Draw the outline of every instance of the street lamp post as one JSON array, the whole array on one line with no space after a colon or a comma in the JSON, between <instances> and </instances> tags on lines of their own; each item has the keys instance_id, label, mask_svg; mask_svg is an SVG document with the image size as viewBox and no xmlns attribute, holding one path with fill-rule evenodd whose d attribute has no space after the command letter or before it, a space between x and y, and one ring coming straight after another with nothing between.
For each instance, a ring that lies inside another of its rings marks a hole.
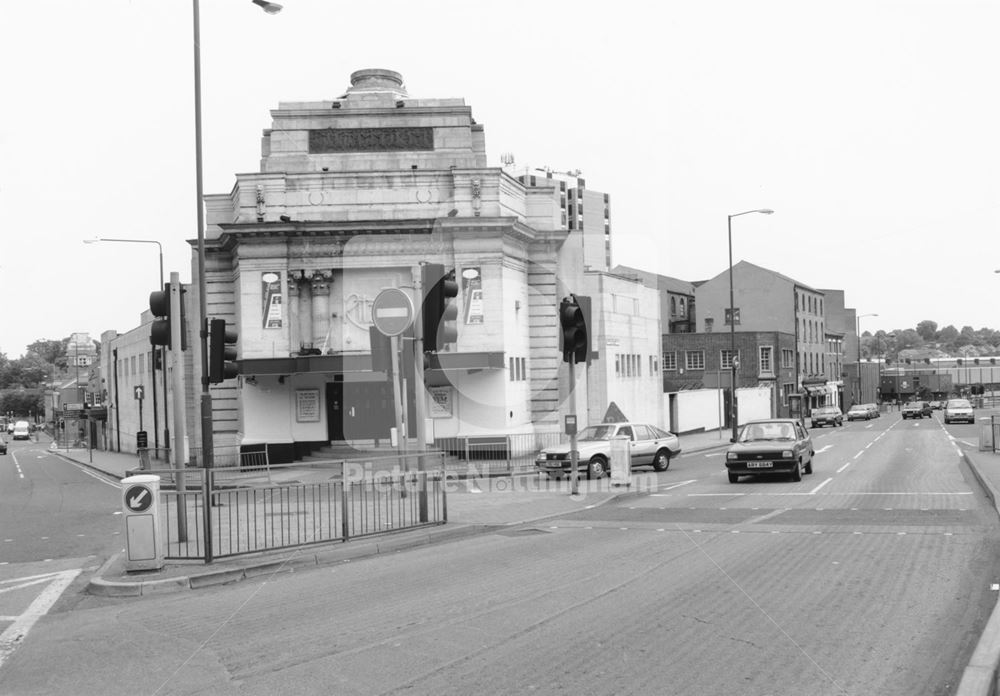
<instances>
[{"instance_id":1,"label":"street lamp post","mask_svg":"<svg viewBox=\"0 0 1000 696\"><path fill-rule=\"evenodd\" d=\"M863 385L861 367L861 343L860 320L862 318L880 316L876 313L871 313L856 316L857 340L857 394L855 403L863 403Z\"/></svg>"},{"instance_id":2,"label":"street lamp post","mask_svg":"<svg viewBox=\"0 0 1000 696\"><path fill-rule=\"evenodd\" d=\"M201 358L201 392L202 466L209 469L213 464L213 454L214 440L211 394L209 390L208 371L208 325L205 268L205 251L202 150L200 38L200 15L199 0L192 0L194 69L193 79L194 85L194 107L195 129L197 237L197 254L200 346ZM281 11L282 5L264 0L250 0L269 14L275 14Z\"/></svg>"},{"instance_id":3,"label":"street lamp post","mask_svg":"<svg viewBox=\"0 0 1000 696\"><path fill-rule=\"evenodd\" d=\"M159 289L164 288L164 267L162 245L158 240L142 239L107 238L83 239L84 244L90 244L103 242L155 244L158 248L159 262ZM168 410L166 356L166 346L153 347L154 353L159 353L162 374L163 390L164 440L166 450L170 449L169 441ZM152 387L154 430L154 451L159 449L159 430L157 406L156 382L155 367L151 370L153 377Z\"/></svg>"},{"instance_id":4,"label":"street lamp post","mask_svg":"<svg viewBox=\"0 0 1000 696\"><path fill-rule=\"evenodd\" d=\"M731 370L731 420L732 438L735 442L737 435L737 412L736 391L737 369L739 365L736 356L735 316L733 270L732 249L732 218L753 213L759 213L767 215L773 214L773 210L767 208L750 210L728 216L729 301L730 346L731 352L730 356Z\"/></svg>"}]
</instances>

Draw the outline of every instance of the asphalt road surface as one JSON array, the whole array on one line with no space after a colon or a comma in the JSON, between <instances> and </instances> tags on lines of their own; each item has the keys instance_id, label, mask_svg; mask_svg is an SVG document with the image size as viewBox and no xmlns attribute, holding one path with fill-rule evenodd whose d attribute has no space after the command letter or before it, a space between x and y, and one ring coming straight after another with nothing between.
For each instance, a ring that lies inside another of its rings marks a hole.
<instances>
[{"instance_id":1,"label":"asphalt road surface","mask_svg":"<svg viewBox=\"0 0 1000 696\"><path fill-rule=\"evenodd\" d=\"M951 694L996 598L989 585L998 578L997 516L961 460L956 439L972 438L973 429L941 425L938 419L902 422L896 415L813 432L818 452L813 474L798 482L762 479L728 483L720 454L683 456L655 478L657 490L544 523L381 557L199 591L130 600L62 597L0 669L0 693L27 694L581 694L899 695Z\"/></svg>"}]
</instances>

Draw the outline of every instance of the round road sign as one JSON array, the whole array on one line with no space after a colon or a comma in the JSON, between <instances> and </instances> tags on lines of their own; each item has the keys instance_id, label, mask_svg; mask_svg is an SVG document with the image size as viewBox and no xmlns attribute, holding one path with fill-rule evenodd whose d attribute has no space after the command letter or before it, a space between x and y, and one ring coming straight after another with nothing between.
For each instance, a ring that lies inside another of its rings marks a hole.
<instances>
[{"instance_id":1,"label":"round road sign","mask_svg":"<svg viewBox=\"0 0 1000 696\"><path fill-rule=\"evenodd\" d=\"M130 511L137 512L142 512L146 510L151 506L153 499L151 490L147 487L141 484L137 484L129 487L126 491L124 497L126 505Z\"/></svg>"},{"instance_id":2,"label":"round road sign","mask_svg":"<svg viewBox=\"0 0 1000 696\"><path fill-rule=\"evenodd\" d=\"M372 307L372 318L376 329L386 336L397 336L403 333L408 329L412 322L414 310L412 301L407 293L397 288L390 288L381 291L374 301Z\"/></svg>"}]
</instances>

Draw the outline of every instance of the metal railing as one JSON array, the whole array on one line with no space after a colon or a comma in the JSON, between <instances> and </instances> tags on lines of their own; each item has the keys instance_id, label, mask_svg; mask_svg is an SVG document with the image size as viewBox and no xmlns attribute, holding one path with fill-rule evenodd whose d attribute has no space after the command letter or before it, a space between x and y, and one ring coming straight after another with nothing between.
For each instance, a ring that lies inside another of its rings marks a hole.
<instances>
[{"instance_id":1,"label":"metal railing","mask_svg":"<svg viewBox=\"0 0 1000 696\"><path fill-rule=\"evenodd\" d=\"M177 560L205 560L338 541L446 523L445 474L440 466L441 455L412 455L408 458L388 457L350 461L315 462L308 465L269 465L264 456L247 457L245 466L185 469L182 475L172 469L156 469L142 472L161 476L161 520L165 536L165 558ZM432 470L406 469L414 460L439 464Z\"/></svg>"},{"instance_id":2,"label":"metal railing","mask_svg":"<svg viewBox=\"0 0 1000 696\"><path fill-rule=\"evenodd\" d=\"M533 471L536 452L543 448L556 445L568 438L561 433L557 432L542 433L511 434L491 436L463 436L435 439L434 445L444 453L465 463L467 469L485 475L500 473L523 473Z\"/></svg>"}]
</instances>

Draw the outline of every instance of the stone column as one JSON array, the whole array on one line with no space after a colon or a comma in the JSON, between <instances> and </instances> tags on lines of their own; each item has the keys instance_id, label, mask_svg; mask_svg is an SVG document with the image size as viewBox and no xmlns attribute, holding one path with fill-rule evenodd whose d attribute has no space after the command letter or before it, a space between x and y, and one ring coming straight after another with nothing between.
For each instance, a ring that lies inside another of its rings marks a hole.
<instances>
[{"instance_id":1,"label":"stone column","mask_svg":"<svg viewBox=\"0 0 1000 696\"><path fill-rule=\"evenodd\" d=\"M300 295L299 291L300 271L288 271L286 279L287 291L287 298L285 302L288 309L288 325L289 347L290 352L295 353L299 351L301 345L299 319L299 309Z\"/></svg>"},{"instance_id":2,"label":"stone column","mask_svg":"<svg viewBox=\"0 0 1000 696\"><path fill-rule=\"evenodd\" d=\"M312 308L312 286L304 271L302 281L299 286L299 300L298 304L299 312L299 339L300 351L304 351L312 348L314 341L314 330Z\"/></svg>"},{"instance_id":3,"label":"stone column","mask_svg":"<svg viewBox=\"0 0 1000 696\"><path fill-rule=\"evenodd\" d=\"M327 270L314 271L310 279L312 300L313 345L326 353L330 347L327 339L330 327L330 288L332 277L332 272Z\"/></svg>"}]
</instances>

